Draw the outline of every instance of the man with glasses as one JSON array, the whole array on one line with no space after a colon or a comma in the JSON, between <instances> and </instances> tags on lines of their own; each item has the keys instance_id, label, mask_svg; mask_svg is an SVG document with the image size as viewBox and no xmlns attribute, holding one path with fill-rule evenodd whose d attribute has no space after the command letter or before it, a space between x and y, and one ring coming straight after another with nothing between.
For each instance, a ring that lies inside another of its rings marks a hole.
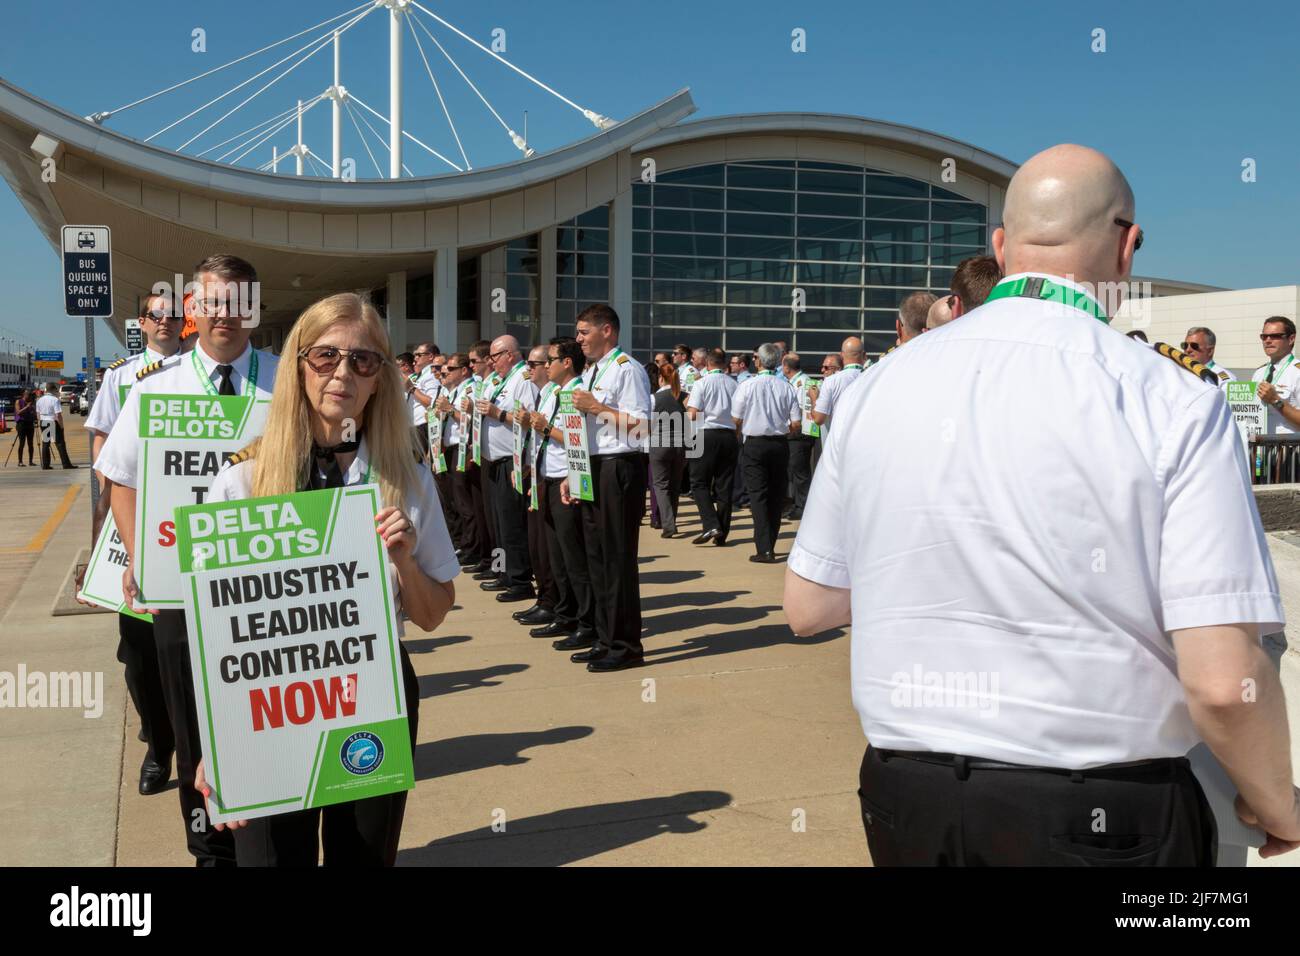
<instances>
[{"instance_id":1,"label":"man with glasses","mask_svg":"<svg viewBox=\"0 0 1300 956\"><path fill-rule=\"evenodd\" d=\"M728 371L730 375L738 384L750 378L753 374L749 368L748 357L743 353L738 353L733 355L729 359L729 366Z\"/></svg>"},{"instance_id":2,"label":"man with glasses","mask_svg":"<svg viewBox=\"0 0 1300 956\"><path fill-rule=\"evenodd\" d=\"M532 626L546 626L555 621L559 594L546 541L546 530L541 510L542 478L536 472L537 457L533 443L532 418L534 411L521 416L522 425L525 429L523 496L530 502L533 483L537 482L538 506L535 510L530 504L526 514L529 554L536 581L537 599L534 604L523 610L512 612L512 617L521 624ZM544 389L549 391L548 364L548 347L544 345L533 346L527 358L527 373L535 390L534 409L538 407Z\"/></svg>"},{"instance_id":3,"label":"man with glasses","mask_svg":"<svg viewBox=\"0 0 1300 956\"><path fill-rule=\"evenodd\" d=\"M862 373L864 366L865 352L862 339L856 336L851 336L843 339L840 356L842 360L840 373L822 383L821 387L814 387L809 390L809 396L814 405L812 416L815 423L821 427L824 441L839 397Z\"/></svg>"},{"instance_id":4,"label":"man with glasses","mask_svg":"<svg viewBox=\"0 0 1300 956\"><path fill-rule=\"evenodd\" d=\"M1273 316L1265 320L1260 338L1269 362L1257 369L1252 376L1252 380L1260 383L1257 392L1260 399L1269 409L1267 420L1267 435L1292 434L1300 430L1300 370L1297 366L1294 354L1296 327L1291 319L1281 316Z\"/></svg>"},{"instance_id":5,"label":"man with glasses","mask_svg":"<svg viewBox=\"0 0 1300 956\"><path fill-rule=\"evenodd\" d=\"M124 598L138 608L140 595L132 573L138 562L137 544L148 534L157 534L158 529L136 528L136 498L140 477L140 418L142 394L247 396L257 401L270 401L279 361L274 354L253 349L249 340L258 320L255 295L250 298L243 290L257 288L257 273L251 264L233 255L212 255L195 267L193 281L199 288L193 308L198 340L195 350L177 361L142 368L94 465L114 485L111 509L131 562L123 580ZM230 830L217 831L207 820L204 798L193 786L197 763L202 756L185 612L168 608L155 614L154 631L163 690L175 740L175 753L181 816L188 847L198 866L235 865L234 848ZM212 478L186 475L172 478L204 493Z\"/></svg>"},{"instance_id":6,"label":"man with glasses","mask_svg":"<svg viewBox=\"0 0 1300 956\"><path fill-rule=\"evenodd\" d=\"M811 378L801 370L801 359L798 353L788 352L782 356L781 373L795 389L800 398L800 428L791 432L788 438L789 446L788 471L788 507L782 512L782 517L789 520L801 520L812 479L812 453L820 435L806 435L803 431L803 397L815 384Z\"/></svg>"},{"instance_id":7,"label":"man with glasses","mask_svg":"<svg viewBox=\"0 0 1300 956\"><path fill-rule=\"evenodd\" d=\"M480 586L483 591L496 592L498 602L511 602L535 598L527 532L527 498L513 487L513 411L517 402L523 411L531 412L536 406L536 393L516 339L508 334L493 340L489 356L498 380L478 398L477 407L482 417L484 436L482 450L490 492L489 502L497 534L498 546L504 550L504 571L493 580L484 580Z\"/></svg>"},{"instance_id":8,"label":"man with glasses","mask_svg":"<svg viewBox=\"0 0 1300 956\"><path fill-rule=\"evenodd\" d=\"M174 738L162 686L152 620L119 613L119 641L117 658L124 666L126 687L141 720L141 731L147 750L139 772L138 792L144 796L163 792L170 777ZM85 425L92 435L92 460L97 458L121 412L123 402L142 367L172 365L179 356L180 334L185 318L174 309L171 296L150 294L142 299L139 311L140 327L146 342L143 352L108 365ZM93 517L93 540L98 540L103 520L109 512L113 482L97 471L100 488L99 504Z\"/></svg>"},{"instance_id":9,"label":"man with glasses","mask_svg":"<svg viewBox=\"0 0 1300 956\"><path fill-rule=\"evenodd\" d=\"M466 481L470 487L473 504L473 513L481 549L481 559L473 569L473 579L480 581L496 580L499 574L492 566L498 539L487 476L486 462L483 458L483 433L487 419L481 419L479 430L474 427L474 404L479 395L496 382L490 363L491 343L485 339L472 344L468 353L470 376L461 393L458 406L463 415L462 422L467 449ZM475 461L476 452L481 461Z\"/></svg>"},{"instance_id":10,"label":"man with glasses","mask_svg":"<svg viewBox=\"0 0 1300 956\"><path fill-rule=\"evenodd\" d=\"M1182 351L1211 370L1219 381L1220 387L1226 389L1226 383L1237 380L1237 376L1231 370L1217 365L1213 359L1217 340L1214 332L1206 327L1194 327L1188 330L1185 340L1181 345Z\"/></svg>"},{"instance_id":11,"label":"man with glasses","mask_svg":"<svg viewBox=\"0 0 1300 956\"><path fill-rule=\"evenodd\" d=\"M467 479L468 472L460 468L461 444L468 444L468 431L464 416L459 410L462 399L469 394L472 372L468 354L458 352L449 356L443 369L442 390L435 403L436 411L444 415L443 439L448 470L440 477L451 490L443 498L459 516L459 537L456 541L458 555L463 569L476 567L490 548L480 538L479 524L475 518L474 497ZM440 495L444 493L440 482Z\"/></svg>"},{"instance_id":12,"label":"man with glasses","mask_svg":"<svg viewBox=\"0 0 1300 956\"><path fill-rule=\"evenodd\" d=\"M439 382L434 366L435 361L441 354L436 345L426 342L418 344L413 354L416 378L414 382L407 382L406 393L408 398L413 404L413 426L419 446L426 457L429 451L427 429L427 409L436 399Z\"/></svg>"}]
</instances>

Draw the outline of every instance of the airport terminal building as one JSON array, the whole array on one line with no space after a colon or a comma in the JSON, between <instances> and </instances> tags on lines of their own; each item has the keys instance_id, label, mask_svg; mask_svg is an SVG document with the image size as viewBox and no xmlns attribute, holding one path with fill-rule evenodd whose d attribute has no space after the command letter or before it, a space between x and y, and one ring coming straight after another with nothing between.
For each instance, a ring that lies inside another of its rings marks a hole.
<instances>
[{"instance_id":1,"label":"airport terminal building","mask_svg":"<svg viewBox=\"0 0 1300 956\"><path fill-rule=\"evenodd\" d=\"M73 115L0 80L0 171L55 250L63 224L105 224L112 228L116 334L153 283L188 275L195 263L214 251L232 252L253 262L261 276L263 321L255 343L278 351L288 327L305 306L332 291L367 291L386 316L396 350L430 338L446 352L507 331L532 344L571 330L574 316L589 303L609 301L624 319L623 345L641 357L678 342L747 351L764 341L785 340L796 352L834 352L846 334L862 334L871 355L892 346L897 304L913 290L945 291L957 262L988 250L1014 163L940 134L865 118L811 113L754 114L685 121L695 109L688 90L567 147L489 168L414 179L348 181L241 169L147 145ZM1155 281L1154 295L1207 291L1207 287Z\"/></svg>"}]
</instances>

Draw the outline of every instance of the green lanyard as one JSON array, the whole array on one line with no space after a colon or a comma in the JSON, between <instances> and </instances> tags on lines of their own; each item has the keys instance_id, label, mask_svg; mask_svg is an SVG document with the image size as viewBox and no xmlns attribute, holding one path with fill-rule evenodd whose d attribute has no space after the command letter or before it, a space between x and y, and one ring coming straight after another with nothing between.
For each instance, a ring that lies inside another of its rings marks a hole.
<instances>
[{"instance_id":1,"label":"green lanyard","mask_svg":"<svg viewBox=\"0 0 1300 956\"><path fill-rule=\"evenodd\" d=\"M1266 382L1271 383L1278 379L1280 376L1294 360L1294 353L1288 355L1282 365L1275 370L1271 369L1269 374L1266 378Z\"/></svg>"},{"instance_id":2,"label":"green lanyard","mask_svg":"<svg viewBox=\"0 0 1300 956\"><path fill-rule=\"evenodd\" d=\"M776 371L772 370L763 370L758 373L759 376L774 376Z\"/></svg>"},{"instance_id":3,"label":"green lanyard","mask_svg":"<svg viewBox=\"0 0 1300 956\"><path fill-rule=\"evenodd\" d=\"M244 384L243 395L247 397L255 394L258 371L258 351L253 350L250 358L249 371ZM198 356L198 349L191 353L193 367L199 380L209 395L218 395L218 391L209 376L205 374L202 364Z\"/></svg>"},{"instance_id":4,"label":"green lanyard","mask_svg":"<svg viewBox=\"0 0 1300 956\"><path fill-rule=\"evenodd\" d=\"M722 374L722 369L711 369L706 371L705 375Z\"/></svg>"},{"instance_id":5,"label":"green lanyard","mask_svg":"<svg viewBox=\"0 0 1300 956\"><path fill-rule=\"evenodd\" d=\"M861 371L863 368L862 364L854 363L845 365L842 371L847 371L855 369Z\"/></svg>"},{"instance_id":6,"label":"green lanyard","mask_svg":"<svg viewBox=\"0 0 1300 956\"><path fill-rule=\"evenodd\" d=\"M617 361L618 356L622 354L620 349L615 347L610 354L610 360L603 368L598 366L592 381L588 389L590 391L594 391L600 379L604 374L607 369Z\"/></svg>"},{"instance_id":7,"label":"green lanyard","mask_svg":"<svg viewBox=\"0 0 1300 956\"><path fill-rule=\"evenodd\" d=\"M489 399L492 403L497 399L504 390L516 372L526 364L522 361L513 367Z\"/></svg>"},{"instance_id":8,"label":"green lanyard","mask_svg":"<svg viewBox=\"0 0 1300 956\"><path fill-rule=\"evenodd\" d=\"M1059 303L1070 306L1086 313L1104 323L1109 324L1109 319L1098 302L1086 293L1071 288L1040 276L1023 276L1016 279L1004 280L995 287L986 298L986 302L1009 297L1021 297Z\"/></svg>"}]
</instances>

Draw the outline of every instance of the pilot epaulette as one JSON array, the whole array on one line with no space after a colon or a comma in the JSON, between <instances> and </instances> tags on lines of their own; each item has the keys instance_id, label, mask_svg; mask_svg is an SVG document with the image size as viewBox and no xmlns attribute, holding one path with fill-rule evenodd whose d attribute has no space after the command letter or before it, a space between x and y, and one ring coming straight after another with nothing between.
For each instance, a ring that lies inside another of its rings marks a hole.
<instances>
[{"instance_id":1,"label":"pilot epaulette","mask_svg":"<svg viewBox=\"0 0 1300 956\"><path fill-rule=\"evenodd\" d=\"M141 380L163 368L165 364L165 360L159 360L142 367L136 374L136 381Z\"/></svg>"},{"instance_id":2,"label":"pilot epaulette","mask_svg":"<svg viewBox=\"0 0 1300 956\"><path fill-rule=\"evenodd\" d=\"M622 353L616 360L616 364L622 364L626 363L630 360L628 355Z\"/></svg>"},{"instance_id":3,"label":"pilot epaulette","mask_svg":"<svg viewBox=\"0 0 1300 956\"><path fill-rule=\"evenodd\" d=\"M253 458L253 447L249 446L230 456L227 463L232 466Z\"/></svg>"},{"instance_id":4,"label":"pilot epaulette","mask_svg":"<svg viewBox=\"0 0 1300 956\"><path fill-rule=\"evenodd\" d=\"M1229 373L1226 371L1221 371L1218 375L1219 381L1227 381L1229 378Z\"/></svg>"},{"instance_id":5,"label":"pilot epaulette","mask_svg":"<svg viewBox=\"0 0 1300 956\"><path fill-rule=\"evenodd\" d=\"M107 370L114 370L126 364L133 357L129 356L127 357L119 358L107 366Z\"/></svg>"},{"instance_id":6,"label":"pilot epaulette","mask_svg":"<svg viewBox=\"0 0 1300 956\"><path fill-rule=\"evenodd\" d=\"M1151 346L1155 351L1178 364L1185 369L1210 384L1217 385L1219 380L1215 373L1203 364L1196 361L1175 347L1162 342L1156 342Z\"/></svg>"}]
</instances>

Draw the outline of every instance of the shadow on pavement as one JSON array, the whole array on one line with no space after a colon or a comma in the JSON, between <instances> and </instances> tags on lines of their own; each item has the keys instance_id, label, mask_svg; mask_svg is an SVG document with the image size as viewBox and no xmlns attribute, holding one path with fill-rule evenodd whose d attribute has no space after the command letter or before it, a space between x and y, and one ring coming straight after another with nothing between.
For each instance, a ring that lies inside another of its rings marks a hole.
<instances>
[{"instance_id":1,"label":"shadow on pavement","mask_svg":"<svg viewBox=\"0 0 1300 956\"><path fill-rule=\"evenodd\" d=\"M642 639L664 635L672 635L678 631L688 631L696 627L732 627L738 624L746 624L765 618L774 611L782 610L780 605L769 605L765 607L716 607L706 610L698 606L704 602L696 600L694 607L684 607L680 610L646 619ZM710 593L700 594L685 594L681 597L696 598L712 597ZM789 632L788 624L780 624ZM723 597L726 602L732 599Z\"/></svg>"},{"instance_id":2,"label":"shadow on pavement","mask_svg":"<svg viewBox=\"0 0 1300 956\"><path fill-rule=\"evenodd\" d=\"M527 670L529 665L521 663L496 665L479 669L438 674L422 675L418 677L421 699L429 698L465 690L499 685L502 681L492 679Z\"/></svg>"},{"instance_id":3,"label":"shadow on pavement","mask_svg":"<svg viewBox=\"0 0 1300 956\"><path fill-rule=\"evenodd\" d=\"M432 779L490 767L519 765L529 762L530 758L521 755L522 751L537 747L565 743L587 737L594 733L594 728L587 726L567 726L532 732L469 735L417 745L414 758L416 780Z\"/></svg>"},{"instance_id":4,"label":"shadow on pavement","mask_svg":"<svg viewBox=\"0 0 1300 956\"><path fill-rule=\"evenodd\" d=\"M725 603L752 592L746 591L714 591L710 592L696 592L677 594L654 595L642 598L641 607L643 613L650 611L679 609L685 611L695 608Z\"/></svg>"},{"instance_id":5,"label":"shadow on pavement","mask_svg":"<svg viewBox=\"0 0 1300 956\"><path fill-rule=\"evenodd\" d=\"M407 639L402 641L408 652L412 654L431 652L437 648L467 642L473 639L468 635L454 635L454 636Z\"/></svg>"},{"instance_id":6,"label":"shadow on pavement","mask_svg":"<svg viewBox=\"0 0 1300 956\"><path fill-rule=\"evenodd\" d=\"M844 636L847 632L843 629L836 629L806 638L796 637L787 623L765 625L745 630L716 633L687 638L676 646L658 647L645 651L646 664L663 664L746 650L767 648L785 644L804 646L824 643ZM781 608L735 609L735 610L756 611L758 616L766 616L767 611L779 611ZM737 623L732 620L718 623Z\"/></svg>"},{"instance_id":7,"label":"shadow on pavement","mask_svg":"<svg viewBox=\"0 0 1300 956\"><path fill-rule=\"evenodd\" d=\"M503 832L495 832L491 825L438 840L422 848L400 851L398 865L435 866L561 866L646 840L663 833L696 833L706 828L708 823L691 819L692 815L720 809L731 803L731 794L719 791L691 791L674 795L572 808L515 820L506 818Z\"/></svg>"},{"instance_id":8,"label":"shadow on pavement","mask_svg":"<svg viewBox=\"0 0 1300 956\"><path fill-rule=\"evenodd\" d=\"M679 584L702 578L705 573L701 570L665 570L644 572L639 574L639 580L642 585L669 584Z\"/></svg>"}]
</instances>

